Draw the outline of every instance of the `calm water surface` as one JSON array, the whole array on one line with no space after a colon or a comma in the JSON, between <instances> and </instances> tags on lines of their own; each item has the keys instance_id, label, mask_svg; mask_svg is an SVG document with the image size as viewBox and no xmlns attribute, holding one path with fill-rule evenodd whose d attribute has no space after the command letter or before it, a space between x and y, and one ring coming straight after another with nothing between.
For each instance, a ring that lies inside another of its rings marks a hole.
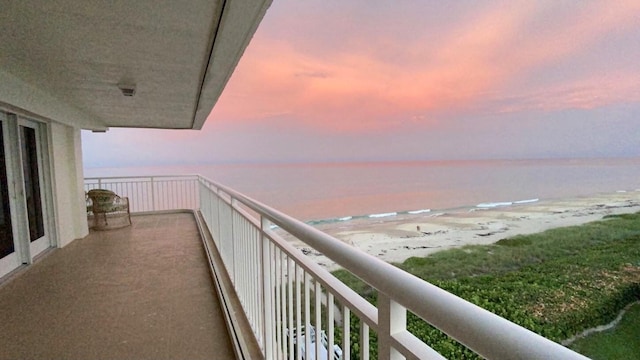
<instances>
[{"instance_id":1,"label":"calm water surface","mask_svg":"<svg viewBox=\"0 0 640 360\"><path fill-rule=\"evenodd\" d=\"M592 195L598 193L640 189L640 158L625 159L496 160L484 161L440 161L384 163L223 165L175 166L107 169L85 169L85 176L107 176L185 174L199 173L213 180L233 188L277 209L303 220L312 220L426 209L447 209L476 205L482 203L507 202L534 199L549 199Z\"/></svg>"}]
</instances>

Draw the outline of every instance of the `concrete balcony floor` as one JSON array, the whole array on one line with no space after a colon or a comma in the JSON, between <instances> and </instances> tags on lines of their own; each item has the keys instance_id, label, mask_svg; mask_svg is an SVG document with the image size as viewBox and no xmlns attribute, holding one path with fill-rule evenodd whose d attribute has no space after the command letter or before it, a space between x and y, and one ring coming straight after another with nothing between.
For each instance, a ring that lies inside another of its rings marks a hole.
<instances>
[{"instance_id":1,"label":"concrete balcony floor","mask_svg":"<svg viewBox=\"0 0 640 360\"><path fill-rule=\"evenodd\" d=\"M194 217L187 213L132 216L133 226L115 230L95 232L60 249L55 249L38 261L0 285L0 359L234 359L231 345Z\"/></svg>"}]
</instances>

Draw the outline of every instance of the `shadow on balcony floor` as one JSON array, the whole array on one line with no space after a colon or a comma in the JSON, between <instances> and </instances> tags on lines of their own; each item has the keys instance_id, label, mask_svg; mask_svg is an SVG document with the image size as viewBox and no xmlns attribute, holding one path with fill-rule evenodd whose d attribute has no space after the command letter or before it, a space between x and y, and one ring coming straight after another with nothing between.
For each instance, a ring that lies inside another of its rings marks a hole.
<instances>
[{"instance_id":1,"label":"shadow on balcony floor","mask_svg":"<svg viewBox=\"0 0 640 360\"><path fill-rule=\"evenodd\" d=\"M61 249L57 249L28 269L0 287L0 359L230 359L234 357L221 310L209 272L200 237L193 214L162 214L133 217L133 226L112 231L96 232Z\"/></svg>"}]
</instances>

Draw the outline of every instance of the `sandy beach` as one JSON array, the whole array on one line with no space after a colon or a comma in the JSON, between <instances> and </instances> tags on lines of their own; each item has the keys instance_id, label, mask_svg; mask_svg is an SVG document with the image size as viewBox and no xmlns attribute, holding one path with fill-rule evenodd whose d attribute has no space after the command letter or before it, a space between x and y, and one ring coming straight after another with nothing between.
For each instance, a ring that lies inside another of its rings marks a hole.
<instances>
[{"instance_id":1,"label":"sandy beach","mask_svg":"<svg viewBox=\"0 0 640 360\"><path fill-rule=\"evenodd\" d=\"M606 215L639 212L640 208L640 189L632 191L599 194L592 196L558 200L542 200L525 203L483 208L478 207L461 209L453 211L428 211L420 214L348 221L319 225L317 228L365 252L388 262L400 262L410 257L422 257L441 250L476 244L490 244L502 239L517 235L541 232L553 228L577 225L602 219ZM339 268L335 263L302 243L293 243L318 263L330 270Z\"/></svg>"}]
</instances>

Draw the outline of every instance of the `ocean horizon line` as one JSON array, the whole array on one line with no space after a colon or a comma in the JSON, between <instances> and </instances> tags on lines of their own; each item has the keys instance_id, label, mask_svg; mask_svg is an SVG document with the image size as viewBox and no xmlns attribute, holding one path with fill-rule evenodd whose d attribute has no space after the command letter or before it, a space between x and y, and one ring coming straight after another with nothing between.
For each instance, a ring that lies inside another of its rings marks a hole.
<instances>
[{"instance_id":1,"label":"ocean horizon line","mask_svg":"<svg viewBox=\"0 0 640 360\"><path fill-rule=\"evenodd\" d=\"M555 161L559 162L574 161L601 161L614 160L619 161L630 160L628 161L640 160L640 155L629 155L631 156L607 157L534 157L512 158L480 158L426 159L400 159L378 160L374 159L368 160L348 160L324 161L311 160L289 161L241 161L219 162L209 162L187 163L187 162L127 164L108 164L102 165L84 164L84 170L116 169L145 168L184 167L217 166L290 166L311 165L326 166L355 165L361 164L366 165L413 164L424 163L440 164L447 165L453 163L480 163L484 162L488 163L503 162L542 162Z\"/></svg>"}]
</instances>

